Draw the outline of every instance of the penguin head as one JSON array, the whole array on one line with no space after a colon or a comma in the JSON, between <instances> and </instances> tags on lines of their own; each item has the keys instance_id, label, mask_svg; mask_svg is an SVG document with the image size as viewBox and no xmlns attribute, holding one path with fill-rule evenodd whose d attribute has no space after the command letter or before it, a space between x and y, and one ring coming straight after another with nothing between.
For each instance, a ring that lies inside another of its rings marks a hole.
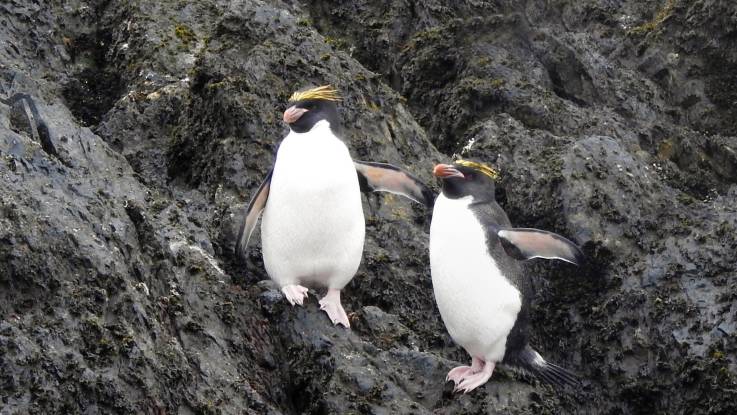
<instances>
[{"instance_id":1,"label":"penguin head","mask_svg":"<svg viewBox=\"0 0 737 415\"><path fill-rule=\"evenodd\" d=\"M336 102L340 100L337 91L328 85L294 93L289 100L291 106L284 112L283 117L284 122L288 124L291 130L298 133L304 133L310 131L318 121L326 120L330 125L331 129L337 129L339 126L339 121Z\"/></svg>"},{"instance_id":2,"label":"penguin head","mask_svg":"<svg viewBox=\"0 0 737 415\"><path fill-rule=\"evenodd\" d=\"M475 201L481 201L494 200L495 190L495 180L499 175L496 170L484 164L466 160L457 160L452 164L439 164L434 167L433 173L440 181L443 194L448 198L455 199L468 196L472 196Z\"/></svg>"}]
</instances>

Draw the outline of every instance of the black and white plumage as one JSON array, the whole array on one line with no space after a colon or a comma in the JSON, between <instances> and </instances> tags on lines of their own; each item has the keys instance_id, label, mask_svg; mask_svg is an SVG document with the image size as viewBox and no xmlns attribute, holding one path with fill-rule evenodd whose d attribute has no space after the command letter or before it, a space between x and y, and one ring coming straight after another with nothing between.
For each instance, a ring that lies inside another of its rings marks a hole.
<instances>
[{"instance_id":1,"label":"black and white plumage","mask_svg":"<svg viewBox=\"0 0 737 415\"><path fill-rule=\"evenodd\" d=\"M581 251L574 243L558 235L535 229L513 228L507 216L494 199L494 170L482 164L460 160L451 165L437 165L433 173L441 180L442 190L435 203L430 234L430 257L433 288L439 310L451 337L472 356L472 366L460 366L450 371L447 379L455 382L457 390L470 391L486 382L490 377L496 364L501 362L522 368L553 385L577 384L576 377L565 369L548 362L530 346L528 332L531 283L518 264L518 260L537 257L561 259L573 263L579 263L583 258Z\"/></svg>"},{"instance_id":2,"label":"black and white plumage","mask_svg":"<svg viewBox=\"0 0 737 415\"><path fill-rule=\"evenodd\" d=\"M336 103L338 99L336 91L329 87L320 87L294 94L290 100L292 104L284 113L284 120L290 127L290 132L279 145L273 168L251 200L241 226L236 246L237 253L244 255L252 232L262 212L261 238L264 263L267 273L281 288L288 301L293 305L303 303L308 291L302 284L316 283L328 288L328 293L320 302L321 308L325 310L333 323L349 327L348 318L340 302L340 291L353 277L361 261L365 232L365 224L360 195L361 191L388 191L402 195L430 206L434 195L431 190L411 174L394 166L377 163L353 161L346 146L339 136L340 126Z\"/></svg>"}]
</instances>

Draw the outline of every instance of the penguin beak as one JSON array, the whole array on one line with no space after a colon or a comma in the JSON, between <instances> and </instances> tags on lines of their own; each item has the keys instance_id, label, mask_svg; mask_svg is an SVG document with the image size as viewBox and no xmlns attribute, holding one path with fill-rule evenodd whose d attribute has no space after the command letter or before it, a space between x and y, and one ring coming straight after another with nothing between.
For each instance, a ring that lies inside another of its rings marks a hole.
<instances>
[{"instance_id":1,"label":"penguin beak","mask_svg":"<svg viewBox=\"0 0 737 415\"><path fill-rule=\"evenodd\" d=\"M297 121L304 113L309 110L302 108L298 108L294 106L291 106L284 112L283 117L283 121L288 124L291 124Z\"/></svg>"},{"instance_id":2,"label":"penguin beak","mask_svg":"<svg viewBox=\"0 0 737 415\"><path fill-rule=\"evenodd\" d=\"M439 164L434 167L433 174L437 177L441 179L446 179L452 177L464 178L465 176L459 171L451 165Z\"/></svg>"}]
</instances>

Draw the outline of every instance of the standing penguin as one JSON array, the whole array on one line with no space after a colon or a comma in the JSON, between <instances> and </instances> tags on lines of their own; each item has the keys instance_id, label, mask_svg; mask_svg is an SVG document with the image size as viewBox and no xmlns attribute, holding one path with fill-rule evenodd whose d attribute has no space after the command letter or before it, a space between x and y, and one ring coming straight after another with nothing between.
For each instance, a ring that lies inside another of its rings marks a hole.
<instances>
[{"instance_id":1,"label":"standing penguin","mask_svg":"<svg viewBox=\"0 0 737 415\"><path fill-rule=\"evenodd\" d=\"M442 319L452 339L472 356L471 366L456 367L449 372L446 379L455 382L455 390L467 393L488 381L497 363L501 362L522 368L555 385L578 384L576 377L565 369L548 362L530 346L528 332L531 285L529 278L523 273L517 261L532 258L560 259L578 265L584 256L576 245L562 236L541 230L525 228L512 228L508 217L495 200L494 180L498 172L485 165L465 160L458 160L452 165L439 164L434 167L434 175L441 180L442 191L435 203L430 232L430 259L433 289Z\"/></svg>"},{"instance_id":2,"label":"standing penguin","mask_svg":"<svg viewBox=\"0 0 737 415\"><path fill-rule=\"evenodd\" d=\"M250 202L237 239L236 252L244 256L252 232L262 211L263 215L261 228L263 260L267 273L280 287L287 300L293 305L302 305L308 291L302 284L315 283L328 287L327 295L318 302L334 324L350 325L340 300L340 290L352 279L360 264L364 242L365 226L360 191L386 191L402 195L431 207L434 193L410 173L388 164L353 161L346 146L339 137L340 125L336 102L340 100L336 90L327 85L317 88L294 93L289 100L292 105L284 112L283 119L290 127L290 132L280 144L273 167Z\"/></svg>"}]
</instances>

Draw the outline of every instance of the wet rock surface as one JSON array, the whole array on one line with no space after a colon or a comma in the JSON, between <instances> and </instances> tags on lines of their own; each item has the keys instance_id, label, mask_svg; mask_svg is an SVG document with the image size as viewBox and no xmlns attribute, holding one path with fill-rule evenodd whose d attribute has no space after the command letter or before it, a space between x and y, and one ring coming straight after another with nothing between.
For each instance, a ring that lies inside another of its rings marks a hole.
<instances>
[{"instance_id":1,"label":"wet rock surface","mask_svg":"<svg viewBox=\"0 0 737 415\"><path fill-rule=\"evenodd\" d=\"M737 6L727 1L571 1L477 2L273 1L51 2L27 0L0 3L0 352L0 413L448 413L734 413L737 409L737 260L737 144L736 135ZM503 172L496 195L516 225L554 230L579 242L590 261L581 268L539 260L526 264L537 290L532 316L534 345L545 357L578 373L585 383L580 391L557 391L506 368L499 369L488 384L469 395L455 395L443 380L450 367L467 363L467 355L452 343L434 306L427 253L430 212L389 194L366 197L367 239L362 267L343 295L353 331L333 327L317 305L318 288L303 308L291 308L263 271L258 231L246 262L232 253L239 215L272 163L274 150L286 131L279 117L293 89L327 82L343 92L344 137L355 158L401 164L430 183L432 165L460 154L488 162Z\"/></svg>"}]
</instances>

